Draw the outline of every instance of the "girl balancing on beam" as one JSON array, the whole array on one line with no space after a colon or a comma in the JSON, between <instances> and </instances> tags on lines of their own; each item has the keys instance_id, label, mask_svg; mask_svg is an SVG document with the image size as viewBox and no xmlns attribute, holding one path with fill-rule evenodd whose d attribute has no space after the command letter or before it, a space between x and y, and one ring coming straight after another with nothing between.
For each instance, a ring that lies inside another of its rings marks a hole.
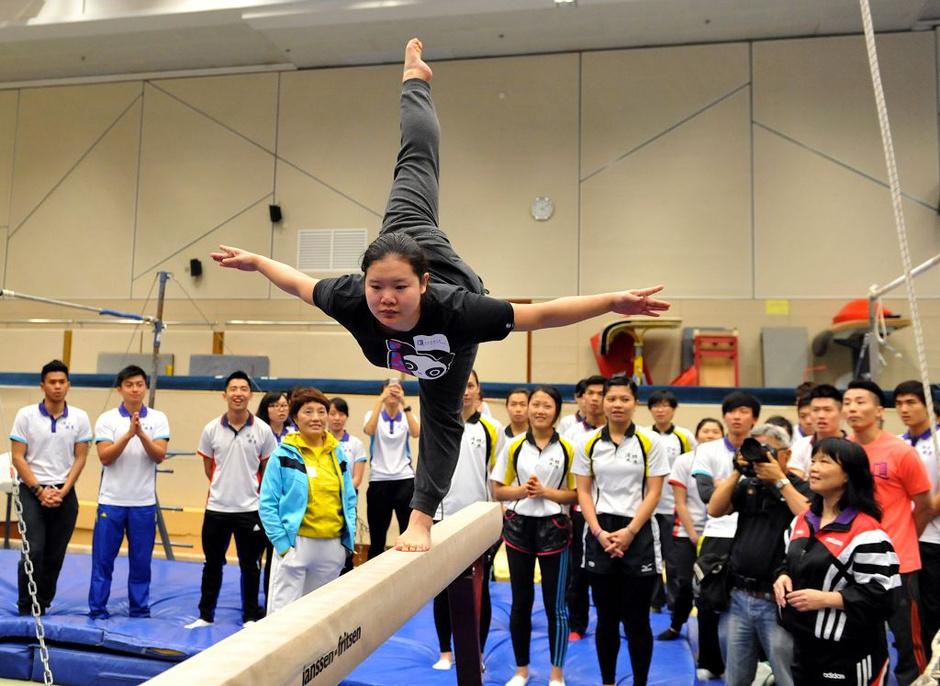
<instances>
[{"instance_id":1,"label":"girl balancing on beam","mask_svg":"<svg viewBox=\"0 0 940 686\"><path fill-rule=\"evenodd\" d=\"M380 233L363 254L360 274L317 280L279 261L224 245L211 257L223 267L259 272L282 290L316 306L344 326L355 337L368 361L419 378L421 429L412 511L407 529L396 541L395 549L407 551L429 550L432 516L449 488L459 453L463 427L461 412L462 398L479 343L504 339L510 331L525 331L564 326L610 312L622 314L658 316L670 303L652 297L664 286L595 295L567 297L536 304L516 304L485 296L482 281L456 253L438 224L439 126L430 91L431 70L422 58L423 44L415 37L405 47L401 108L401 146L394 172L394 178Z\"/></svg>"}]
</instances>

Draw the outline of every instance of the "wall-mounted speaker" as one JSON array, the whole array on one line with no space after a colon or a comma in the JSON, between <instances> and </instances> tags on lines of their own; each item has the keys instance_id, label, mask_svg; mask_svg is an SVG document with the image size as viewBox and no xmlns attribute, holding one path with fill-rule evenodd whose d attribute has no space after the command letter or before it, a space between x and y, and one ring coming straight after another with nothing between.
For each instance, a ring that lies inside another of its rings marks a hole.
<instances>
[{"instance_id":1,"label":"wall-mounted speaker","mask_svg":"<svg viewBox=\"0 0 940 686\"><path fill-rule=\"evenodd\" d=\"M269 214L271 222L276 224L281 222L283 218L282 212L280 206L276 204L270 204L269 207Z\"/></svg>"},{"instance_id":2,"label":"wall-mounted speaker","mask_svg":"<svg viewBox=\"0 0 940 686\"><path fill-rule=\"evenodd\" d=\"M191 277L196 278L200 277L202 275L203 269L201 261L198 259L194 258L189 260L189 269Z\"/></svg>"}]
</instances>

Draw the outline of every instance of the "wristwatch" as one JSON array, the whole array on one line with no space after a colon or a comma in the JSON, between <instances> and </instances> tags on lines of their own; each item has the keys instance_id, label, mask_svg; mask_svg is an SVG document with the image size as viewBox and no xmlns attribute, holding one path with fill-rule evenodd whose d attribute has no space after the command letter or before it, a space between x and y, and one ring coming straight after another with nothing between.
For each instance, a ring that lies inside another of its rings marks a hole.
<instances>
[{"instance_id":1,"label":"wristwatch","mask_svg":"<svg viewBox=\"0 0 940 686\"><path fill-rule=\"evenodd\" d=\"M411 406L406 406L403 408L403 412L408 413L412 411L412 410Z\"/></svg>"},{"instance_id":2,"label":"wristwatch","mask_svg":"<svg viewBox=\"0 0 940 686\"><path fill-rule=\"evenodd\" d=\"M790 483L788 479L784 478L782 478L775 481L775 486L778 490L782 490L786 485Z\"/></svg>"},{"instance_id":3,"label":"wristwatch","mask_svg":"<svg viewBox=\"0 0 940 686\"><path fill-rule=\"evenodd\" d=\"M33 493L37 497L41 491L45 488L42 484L37 483L37 484L30 489Z\"/></svg>"}]
</instances>

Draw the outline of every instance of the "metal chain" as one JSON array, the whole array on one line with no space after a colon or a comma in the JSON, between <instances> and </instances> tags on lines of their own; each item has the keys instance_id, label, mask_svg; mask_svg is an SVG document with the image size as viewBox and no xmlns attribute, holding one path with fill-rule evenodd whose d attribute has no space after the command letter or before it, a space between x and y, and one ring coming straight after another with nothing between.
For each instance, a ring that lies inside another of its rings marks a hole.
<instances>
[{"instance_id":1,"label":"metal chain","mask_svg":"<svg viewBox=\"0 0 940 686\"><path fill-rule=\"evenodd\" d=\"M43 666L43 683L47 686L53 686L53 677L49 662L49 654L45 639L44 627L41 618L41 609L38 599L38 591L34 576L34 568L30 555L30 545L26 536L27 530L23 515L23 508L20 496L20 484L18 479L14 477L12 491L14 506L17 518L17 526L21 539L24 568L28 581L27 587L31 600L31 612L35 625L35 631L39 646L40 659Z\"/></svg>"}]
</instances>

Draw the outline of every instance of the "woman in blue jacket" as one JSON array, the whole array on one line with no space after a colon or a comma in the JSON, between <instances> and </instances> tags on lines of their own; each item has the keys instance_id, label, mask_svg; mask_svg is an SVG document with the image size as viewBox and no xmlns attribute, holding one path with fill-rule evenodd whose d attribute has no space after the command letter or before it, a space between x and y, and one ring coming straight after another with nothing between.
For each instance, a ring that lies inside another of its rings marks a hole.
<instances>
[{"instance_id":1,"label":"woman in blue jacket","mask_svg":"<svg viewBox=\"0 0 940 686\"><path fill-rule=\"evenodd\" d=\"M291 401L290 416L299 430L286 436L268 461L261 487L259 512L265 531L275 550L270 587L268 591L268 612L274 612L338 577L346 559L346 554L354 546L356 515L356 492L352 482L352 468L339 442L327 429L329 399L315 388L304 388L295 393Z\"/></svg>"}]
</instances>

